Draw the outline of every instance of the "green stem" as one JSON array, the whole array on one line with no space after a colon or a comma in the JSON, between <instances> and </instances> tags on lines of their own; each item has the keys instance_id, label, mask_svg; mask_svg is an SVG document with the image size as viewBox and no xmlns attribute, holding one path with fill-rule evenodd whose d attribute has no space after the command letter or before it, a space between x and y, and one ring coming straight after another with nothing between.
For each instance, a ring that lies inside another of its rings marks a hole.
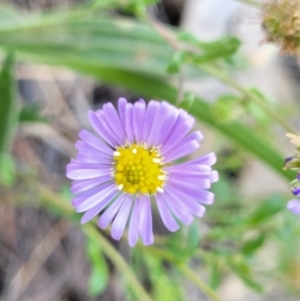
<instances>
[{"instance_id":1,"label":"green stem","mask_svg":"<svg viewBox=\"0 0 300 301\"><path fill-rule=\"evenodd\" d=\"M164 259L170 262L174 265L189 279L205 294L212 300L215 301L222 301L212 288L209 287L202 279L198 277L196 273L191 270L186 264L184 264L176 259L173 255L166 251L157 248L153 246L150 246L146 247L140 244L137 246L141 248L145 251L151 252L151 253Z\"/></svg>"},{"instance_id":2,"label":"green stem","mask_svg":"<svg viewBox=\"0 0 300 301\"><path fill-rule=\"evenodd\" d=\"M222 301L216 294L213 289L210 288L206 283L202 281L202 279L197 276L189 267L183 264L177 264L178 269L188 278L197 285L197 287L214 301Z\"/></svg>"},{"instance_id":3,"label":"green stem","mask_svg":"<svg viewBox=\"0 0 300 301\"><path fill-rule=\"evenodd\" d=\"M105 254L115 265L118 269L121 274L125 276L126 279L134 290L138 299L139 300L148 301L152 301L151 297L148 294L144 289L137 279L135 275L130 268L123 258L119 253L109 242L102 234L102 233L97 230L94 225L88 224L84 227L84 231L90 236L94 237L98 244Z\"/></svg>"}]
</instances>

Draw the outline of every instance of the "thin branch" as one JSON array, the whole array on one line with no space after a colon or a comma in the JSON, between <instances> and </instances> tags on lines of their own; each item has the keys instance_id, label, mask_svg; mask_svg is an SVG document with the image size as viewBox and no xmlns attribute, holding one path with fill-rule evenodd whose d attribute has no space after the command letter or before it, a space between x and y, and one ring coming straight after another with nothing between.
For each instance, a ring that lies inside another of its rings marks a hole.
<instances>
[{"instance_id":1,"label":"thin branch","mask_svg":"<svg viewBox=\"0 0 300 301\"><path fill-rule=\"evenodd\" d=\"M97 230L93 224L88 224L83 228L87 235L97 238L93 240L98 243L98 245L103 251L108 258L112 261L119 271L130 284L132 288L135 292L139 300L148 301L152 301L151 297L150 297L141 284L140 284L135 275L124 259L120 254L110 243L103 235L100 231Z\"/></svg>"}]
</instances>

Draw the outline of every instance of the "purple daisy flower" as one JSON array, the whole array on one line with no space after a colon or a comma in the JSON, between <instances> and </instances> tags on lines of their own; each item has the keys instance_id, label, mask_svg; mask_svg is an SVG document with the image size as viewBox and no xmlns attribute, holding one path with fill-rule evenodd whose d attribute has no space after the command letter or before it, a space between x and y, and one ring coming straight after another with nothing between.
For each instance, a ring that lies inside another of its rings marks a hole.
<instances>
[{"instance_id":1,"label":"purple daisy flower","mask_svg":"<svg viewBox=\"0 0 300 301\"><path fill-rule=\"evenodd\" d=\"M77 156L67 167L67 177L74 180L71 185L71 191L75 196L71 202L78 212L85 212L80 222L85 223L101 213L98 223L99 227L104 229L112 222L111 234L114 239L119 240L123 234L126 225L129 219L128 239L129 245L133 247L140 236L144 244L148 245L153 243L152 217L151 204L155 202L164 225L171 231L175 231L179 229L178 221L188 225L192 222L193 216L202 217L205 212L204 204L208 205L213 203L214 194L206 190L218 179L218 173L210 168L216 161L216 155L212 153L193 160L177 164L175 161L197 150L203 137L200 131L190 133L195 119L182 109L178 109L166 102L150 101L147 106L143 99L134 104L128 103L123 97L118 100L118 113L111 103L104 104L103 109L95 112L90 111L89 116L92 126L100 138L96 137L86 130L79 131L80 140L75 145L78 150Z\"/></svg>"}]
</instances>

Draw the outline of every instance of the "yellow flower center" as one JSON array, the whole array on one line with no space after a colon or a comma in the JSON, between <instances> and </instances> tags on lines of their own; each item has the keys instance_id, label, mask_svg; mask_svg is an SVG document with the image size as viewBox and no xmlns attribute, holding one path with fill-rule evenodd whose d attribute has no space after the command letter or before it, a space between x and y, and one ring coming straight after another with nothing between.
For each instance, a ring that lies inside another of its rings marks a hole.
<instances>
[{"instance_id":1,"label":"yellow flower center","mask_svg":"<svg viewBox=\"0 0 300 301\"><path fill-rule=\"evenodd\" d=\"M165 178L165 173L162 169L163 164L158 150L144 147L144 146L137 144L133 144L128 146L118 147L114 154L115 166L115 171L114 175L116 183L119 189L131 194L139 193L146 194L153 194L157 191L162 191Z\"/></svg>"}]
</instances>

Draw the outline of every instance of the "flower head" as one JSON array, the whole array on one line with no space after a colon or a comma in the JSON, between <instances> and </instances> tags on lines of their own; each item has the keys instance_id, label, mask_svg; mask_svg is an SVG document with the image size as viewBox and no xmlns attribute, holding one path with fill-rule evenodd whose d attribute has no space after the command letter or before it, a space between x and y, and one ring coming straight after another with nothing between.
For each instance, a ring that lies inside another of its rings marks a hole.
<instances>
[{"instance_id":1,"label":"flower head","mask_svg":"<svg viewBox=\"0 0 300 301\"><path fill-rule=\"evenodd\" d=\"M300 4L299 0L271 0L263 5L263 26L266 32L268 41L278 43L281 48L281 53L294 54L299 54L300 46Z\"/></svg>"},{"instance_id":2,"label":"flower head","mask_svg":"<svg viewBox=\"0 0 300 301\"><path fill-rule=\"evenodd\" d=\"M165 226L171 231L175 231L179 229L178 221L190 225L194 216L203 217L206 208L201 204L213 204L214 195L205 189L210 188L212 182L218 180L218 173L210 168L216 161L216 156L212 153L193 160L176 164L177 160L182 158L199 148L202 135L199 131L190 132L195 120L188 113L165 102L150 101L148 105L141 99L134 104L128 103L125 98L120 98L118 104L118 113L111 103L104 104L103 109L95 112L90 111L89 116L91 124L99 138L85 130L79 132L80 139L76 143L78 154L67 167L67 177L73 180L71 187L71 191L75 196L71 202L78 212L85 212L80 222L85 223L101 213L98 223L99 227L105 229L112 221L111 234L114 239L119 240L123 234L126 225L129 219L128 239L130 246L134 246L140 236L144 244L148 245L153 243L152 218L151 204L156 203L160 215Z\"/></svg>"}]
</instances>

